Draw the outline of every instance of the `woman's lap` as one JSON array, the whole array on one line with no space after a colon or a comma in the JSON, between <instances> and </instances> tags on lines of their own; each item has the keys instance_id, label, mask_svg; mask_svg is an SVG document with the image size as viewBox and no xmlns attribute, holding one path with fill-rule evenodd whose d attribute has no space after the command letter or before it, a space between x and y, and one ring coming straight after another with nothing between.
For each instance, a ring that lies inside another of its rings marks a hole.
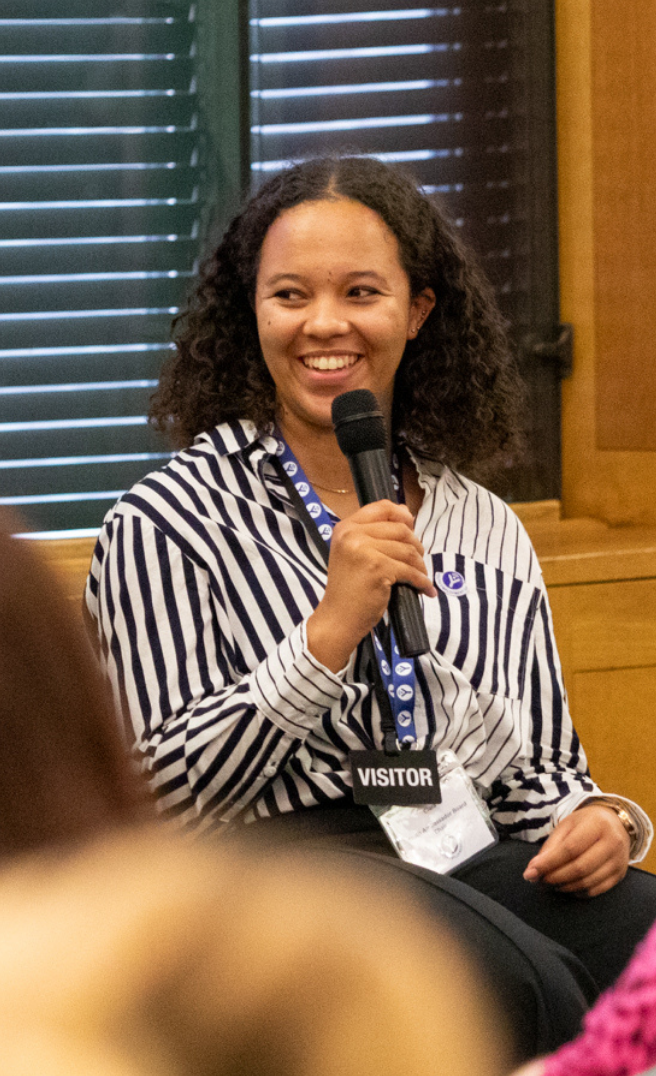
<instances>
[{"instance_id":1,"label":"woman's lap","mask_svg":"<svg viewBox=\"0 0 656 1076\"><path fill-rule=\"evenodd\" d=\"M386 852L344 847L325 849L325 854L355 861L362 871L382 881L386 872L402 878L404 889L449 928L472 958L482 978L487 978L492 995L507 1017L515 1042L517 1064L541 1054L549 1053L579 1034L584 1013L597 996L595 984L581 963L567 950L524 923L496 902L458 880L407 864Z\"/></svg>"},{"instance_id":2,"label":"woman's lap","mask_svg":"<svg viewBox=\"0 0 656 1076\"><path fill-rule=\"evenodd\" d=\"M656 920L656 876L632 867L624 880L604 894L588 899L561 893L544 884L526 882L522 877L525 867L536 851L535 845L520 841L510 840L501 842L455 873L456 878L499 903L521 919L575 954L591 974L600 991L612 984L630 959L635 948Z\"/></svg>"},{"instance_id":3,"label":"woman's lap","mask_svg":"<svg viewBox=\"0 0 656 1076\"><path fill-rule=\"evenodd\" d=\"M600 992L612 984L630 959L635 948L656 920L656 876L631 867L623 881L604 894L588 899L561 893L542 883L530 883L524 880L523 873L538 846L521 840L503 840L449 876L511 912L523 922L574 954L592 976ZM382 830L368 809L338 811L340 831L333 834L332 811L325 814L326 832L320 840L340 847L374 851L397 860ZM441 877L426 870L425 876ZM309 821L314 812L307 812Z\"/></svg>"}]
</instances>

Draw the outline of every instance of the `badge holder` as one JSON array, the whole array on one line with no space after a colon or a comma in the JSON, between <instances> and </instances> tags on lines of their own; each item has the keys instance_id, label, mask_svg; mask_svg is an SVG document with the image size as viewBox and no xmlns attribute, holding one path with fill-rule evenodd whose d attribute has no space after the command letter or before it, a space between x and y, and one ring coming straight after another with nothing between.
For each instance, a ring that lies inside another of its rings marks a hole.
<instances>
[{"instance_id":1,"label":"badge holder","mask_svg":"<svg viewBox=\"0 0 656 1076\"><path fill-rule=\"evenodd\" d=\"M377 818L399 857L407 862L443 874L448 874L473 859L484 850L494 845L499 839L487 806L477 793L476 788L453 752L446 751L439 754L438 763L441 794L441 803L411 806L381 806L370 803L370 808Z\"/></svg>"}]
</instances>

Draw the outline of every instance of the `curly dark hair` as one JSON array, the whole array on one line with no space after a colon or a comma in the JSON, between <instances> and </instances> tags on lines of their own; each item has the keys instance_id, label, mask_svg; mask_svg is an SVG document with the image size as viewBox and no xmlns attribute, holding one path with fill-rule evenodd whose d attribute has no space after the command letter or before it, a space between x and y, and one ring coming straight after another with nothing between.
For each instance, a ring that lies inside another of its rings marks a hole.
<instances>
[{"instance_id":1,"label":"curly dark hair","mask_svg":"<svg viewBox=\"0 0 656 1076\"><path fill-rule=\"evenodd\" d=\"M266 181L228 227L218 247L203 261L195 289L173 324L177 349L165 366L151 406L151 421L178 447L188 446L196 435L224 421L248 418L262 431L275 420L276 390L260 350L254 306L255 286L261 248L268 229L281 213L303 202L340 197L357 200L377 213L396 236L402 265L407 272L413 297L429 286L438 299L418 338L408 342L396 377L392 434L425 458L440 460L466 472L482 473L501 460L510 461L519 443L517 405L522 395L521 382L510 354L503 321L491 288L433 200L423 194L412 177L376 159L359 156L325 156L290 167Z\"/></svg>"}]
</instances>

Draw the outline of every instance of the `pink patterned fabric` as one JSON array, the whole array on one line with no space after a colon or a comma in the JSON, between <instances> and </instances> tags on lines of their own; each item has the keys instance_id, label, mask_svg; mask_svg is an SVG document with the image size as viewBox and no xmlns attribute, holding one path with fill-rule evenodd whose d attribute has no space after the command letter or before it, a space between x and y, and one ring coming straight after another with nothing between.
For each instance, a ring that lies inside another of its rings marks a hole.
<instances>
[{"instance_id":1,"label":"pink patterned fabric","mask_svg":"<svg viewBox=\"0 0 656 1076\"><path fill-rule=\"evenodd\" d=\"M631 1076L644 1072L656 1063L656 924L637 949L630 963L612 988L605 992L584 1019L584 1029L579 1037L546 1059L544 1065L544 1076Z\"/></svg>"}]
</instances>

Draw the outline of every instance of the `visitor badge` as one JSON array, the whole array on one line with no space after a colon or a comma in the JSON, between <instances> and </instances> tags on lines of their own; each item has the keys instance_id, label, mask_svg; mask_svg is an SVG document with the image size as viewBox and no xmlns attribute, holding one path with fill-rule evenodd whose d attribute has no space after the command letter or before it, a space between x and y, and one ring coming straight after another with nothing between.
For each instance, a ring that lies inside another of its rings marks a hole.
<instances>
[{"instance_id":1,"label":"visitor badge","mask_svg":"<svg viewBox=\"0 0 656 1076\"><path fill-rule=\"evenodd\" d=\"M390 755L378 750L350 752L349 758L353 782L353 796L356 803L367 805L423 805L440 803L440 786L436 753L431 750L403 750L397 755Z\"/></svg>"}]
</instances>

